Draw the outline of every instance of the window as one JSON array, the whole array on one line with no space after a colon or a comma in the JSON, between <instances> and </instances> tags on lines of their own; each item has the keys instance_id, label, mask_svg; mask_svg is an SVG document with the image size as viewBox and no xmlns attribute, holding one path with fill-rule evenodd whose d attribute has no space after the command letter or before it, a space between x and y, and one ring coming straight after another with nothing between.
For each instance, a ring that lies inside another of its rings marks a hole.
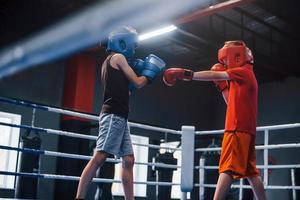
<instances>
[{"instance_id":1,"label":"window","mask_svg":"<svg viewBox=\"0 0 300 200\"><path fill-rule=\"evenodd\" d=\"M140 146L133 145L133 148L136 162L140 162L147 163L148 161L148 147ZM133 174L134 172L134 181L143 181L143 182L147 181L147 175L148 167L145 165L134 165ZM134 187L134 192L136 197L146 197L146 187L148 187L144 184L135 184ZM134 143L145 144L149 144L149 138L140 136L131 135L132 142ZM117 183L113 183L112 191L113 195L124 195L122 184ZM121 180L121 163L115 165L115 179L117 180Z\"/></svg>"},{"instance_id":2,"label":"window","mask_svg":"<svg viewBox=\"0 0 300 200\"><path fill-rule=\"evenodd\" d=\"M6 126L1 126L0 124L0 135L1 133L0 141L0 145L16 147L18 147L20 130L18 128L14 128ZM15 172L16 170L17 158L17 152L0 149L0 156L1 160L0 165L0 170L3 171L10 171ZM8 123L17 124L19 125L21 121L21 115L14 114L2 112L0 112L0 122ZM14 189L15 177L13 176L6 176L0 175L0 188L10 189Z\"/></svg>"},{"instance_id":3,"label":"window","mask_svg":"<svg viewBox=\"0 0 300 200\"><path fill-rule=\"evenodd\" d=\"M180 199L181 197L181 191L180 186L172 186L171 194L171 198L174 199ZM180 183L181 179L181 170L179 167L177 170L173 171L173 174L172 183ZM179 144L179 142L168 142L166 143L161 143L161 145L159 146L164 147L177 148L177 147ZM173 157L177 159L177 165L180 165L181 161L181 151L175 151L173 155L175 156ZM162 149L161 148L160 153L165 153L166 151L166 149Z\"/></svg>"}]
</instances>

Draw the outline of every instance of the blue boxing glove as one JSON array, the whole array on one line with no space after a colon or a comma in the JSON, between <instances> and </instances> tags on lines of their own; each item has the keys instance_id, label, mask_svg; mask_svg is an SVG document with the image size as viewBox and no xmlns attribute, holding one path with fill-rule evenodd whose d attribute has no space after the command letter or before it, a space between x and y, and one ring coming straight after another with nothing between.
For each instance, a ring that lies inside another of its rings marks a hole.
<instances>
[{"instance_id":1,"label":"blue boxing glove","mask_svg":"<svg viewBox=\"0 0 300 200\"><path fill-rule=\"evenodd\" d=\"M144 61L141 59L136 59L132 61L129 63L129 64L134 71L138 76L141 75L141 74L145 67L144 66Z\"/></svg>"},{"instance_id":2,"label":"blue boxing glove","mask_svg":"<svg viewBox=\"0 0 300 200\"><path fill-rule=\"evenodd\" d=\"M141 59L136 59L134 60L133 60L129 62L128 62L131 67L137 75L138 76L140 76L144 68L144 61ZM133 84L135 83L130 82L128 86L128 88L131 93L135 91L137 89L135 85Z\"/></svg>"},{"instance_id":3,"label":"blue boxing glove","mask_svg":"<svg viewBox=\"0 0 300 200\"><path fill-rule=\"evenodd\" d=\"M144 64L144 68L142 72L141 71L141 76L145 76L150 82L151 83L158 75L161 72L166 69L166 63L161 59L157 56L153 54L151 54L145 58Z\"/></svg>"}]
</instances>

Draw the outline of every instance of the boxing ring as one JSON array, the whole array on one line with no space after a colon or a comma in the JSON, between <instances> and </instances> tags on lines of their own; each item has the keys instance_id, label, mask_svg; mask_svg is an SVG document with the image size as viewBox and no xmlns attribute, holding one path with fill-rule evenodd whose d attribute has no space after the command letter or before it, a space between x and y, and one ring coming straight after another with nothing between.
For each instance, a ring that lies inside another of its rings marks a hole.
<instances>
[{"instance_id":1,"label":"boxing ring","mask_svg":"<svg viewBox=\"0 0 300 200\"><path fill-rule=\"evenodd\" d=\"M40 64L57 59L91 46L102 40L114 29L125 24L138 27L165 19L170 19L180 14L185 13L197 7L204 6L202 2L197 0L190 0L186 1L176 0L168 0L164 1L154 0L129 0L125 2L120 1L118 6L115 6L115 2L109 1L104 5L99 3L75 15L70 17L30 38L1 50L0 55L0 78L6 77ZM194 155L210 151L220 151L220 148L194 148L195 137L223 134L223 130L205 131L195 131L193 126L183 126L181 130L173 130L164 128L129 122L130 128L135 128L180 136L182 144L180 148L166 147L161 147L160 145L132 143L136 146L142 146L158 150L163 149L175 151L180 151L182 155L181 163L174 165L159 163L135 162L135 165L143 165L149 167L157 167L169 169L181 169L181 181L175 183L169 182L147 181L138 181L133 184L168 186L180 186L182 191L182 195L181 199L186 199L188 191L190 193L195 186L201 190L204 188L214 188L216 184L203 184L199 181L194 179L194 172L202 170L217 170L218 166L201 166L194 162ZM290 169L292 174L294 174L294 169L300 168L300 163L283 165L269 165L268 160L269 150L276 149L299 148L300 143L276 144L270 144L269 137L276 130L282 130L300 128L300 123L288 124L271 126L257 127L258 135L263 134L264 141L262 145L256 145L257 151L263 151L263 165L258 165L258 168L263 170L262 176L266 190L291 190L293 195L293 199L297 199L296 192L300 187L295 185L295 181L292 176L292 185L270 185L268 179L268 169ZM78 117L98 122L98 116L59 108L51 107L3 97L0 97L0 102L2 103L25 107L32 109L32 118L34 123L35 115L35 110L41 110L48 112ZM78 138L84 140L95 141L97 137L92 135L87 135L48 128L36 127L33 122L31 125L6 123L0 121L0 126L10 127L18 129L33 130L37 131L42 134L49 134L61 136L66 136L70 138ZM0 149L7 151L21 152L30 154L64 158L69 158L81 160L89 160L92 156L50 151L45 149L39 150L12 146L0 145ZM9 176L31 177L41 179L52 179L71 181L78 181L79 177L60 174L34 173L29 173L14 171L0 171L0 175ZM231 187L239 189L239 199L242 199L243 189L251 187L246 185L241 181ZM94 178L93 182L112 183L120 183L120 180ZM112 159L108 158L106 162L119 163L120 159ZM112 16L109 11L114 8L116 15ZM172 5L172 9L168 8Z\"/></svg>"},{"instance_id":2,"label":"boxing ring","mask_svg":"<svg viewBox=\"0 0 300 200\"><path fill-rule=\"evenodd\" d=\"M182 126L182 130L175 130L129 122L130 128L138 128L144 130L148 130L181 136L181 140L182 144L180 148L168 147L163 147L159 145L133 143L133 145L156 149L166 149L174 151L180 151L182 154L181 164L173 165L156 162L149 163L145 162L135 162L135 165L144 165L150 167L156 167L170 169L181 169L181 181L176 183L169 182L147 181L135 181L134 184L152 185L159 186L180 186L182 191L182 195L181 199L187 199L187 192L191 192L194 187L199 187L200 192L205 188L214 188L217 184L204 184L194 178L194 174L196 170L217 170L219 166L204 166L194 162L194 154L215 151L220 151L221 147L205 148L194 148L194 140L195 136L214 135L222 134L224 130L200 131L195 131L193 127ZM263 170L262 174L264 185L266 190L291 190L293 195L293 199L297 199L296 190L300 190L300 186L295 185L294 169L300 168L300 164L283 164L269 165L268 161L269 149L300 148L300 143L276 144L269 144L269 135L278 130L282 130L300 128L300 123L293 124L288 124L257 127L257 134L263 134L264 141L264 145L256 145L256 151L263 151L263 165L258 165L259 169ZM35 120L35 110L39 109L44 111L84 118L89 120L98 121L98 116L82 113L75 111L51 107L13 99L4 97L0 97L0 102L2 103L25 107L32 109L32 119ZM14 128L32 130L38 131L41 134L48 134L61 135L69 137L73 137L91 141L96 140L97 136L87 135L71 132L26 125L22 125L0 122L0 126L8 126ZM0 145L0 149L10 151L14 151L32 154L47 156L85 160L89 160L92 156L88 155L81 155L44 150L40 150ZM54 179L72 181L78 181L80 177L63 175L42 173L31 173L7 171L0 171L0 174L7 176L13 176L32 177L42 179ZM270 185L268 179L268 169L291 169L291 185ZM241 179L238 184L233 184L232 188L239 188L239 199L242 199L243 193L243 189L250 189L250 185L244 185ZM92 182L111 183L121 183L120 180L98 178L94 178ZM118 163L122 161L118 159L108 158L106 162Z\"/></svg>"},{"instance_id":3,"label":"boxing ring","mask_svg":"<svg viewBox=\"0 0 300 200\"><path fill-rule=\"evenodd\" d=\"M186 195L186 191L192 190L193 184L193 165L189 165L188 163L193 163L193 157L189 156L193 152L194 136L193 127L185 127L183 126L181 131L179 131L142 124L130 122L128 124L130 128L136 128L150 131L161 132L165 134L174 134L179 136L183 133L185 133L181 141L183 148L167 147L163 147L159 145L133 143L134 146L141 146L158 150L163 149L175 151L181 151L183 156L182 162L186 163L185 166L160 163L154 162L150 163L144 162L135 162L135 165L143 165L154 168L179 169L183 172L181 176L181 183L150 181L135 181L134 184L152 185L159 186L181 186L183 199ZM83 139L87 140L96 141L97 136L76 133L34 126L35 114L37 109L58 114L74 116L98 122L98 116L79 112L35 104L28 102L2 97L0 97L0 102L30 108L32 108L31 125L22 125L0 122L0 126L7 126L13 128L37 131L40 134L50 134ZM14 151L32 154L48 156L64 158L68 158L84 160L90 160L92 156L86 155L82 155L59 152L44 150L38 150L34 149L0 145L0 149L10 151ZM74 181L79 181L80 177L63 175L38 173L15 172L7 171L0 171L0 174L8 176L13 176L30 177L42 179L50 179ZM94 178L92 182L101 183L121 183L120 180L98 178ZM120 159L107 158L106 162L117 163L121 163Z\"/></svg>"}]
</instances>

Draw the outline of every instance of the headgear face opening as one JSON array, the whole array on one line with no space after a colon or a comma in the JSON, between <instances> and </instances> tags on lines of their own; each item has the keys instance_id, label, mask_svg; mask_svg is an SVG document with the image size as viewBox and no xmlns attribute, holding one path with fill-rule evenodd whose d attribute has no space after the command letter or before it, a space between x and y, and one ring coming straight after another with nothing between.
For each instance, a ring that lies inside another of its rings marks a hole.
<instances>
[{"instance_id":1,"label":"headgear face opening","mask_svg":"<svg viewBox=\"0 0 300 200\"><path fill-rule=\"evenodd\" d=\"M126 58L129 58L133 56L138 45L138 36L136 30L130 27L126 27L119 31L113 32L109 34L107 48L106 50L109 52L115 52L123 54Z\"/></svg>"},{"instance_id":2,"label":"headgear face opening","mask_svg":"<svg viewBox=\"0 0 300 200\"><path fill-rule=\"evenodd\" d=\"M223 47L218 51L218 58L219 62L223 64L227 67L230 68L239 67L244 65L248 63L253 64L253 56L251 50L247 47L243 41L227 41Z\"/></svg>"}]
</instances>

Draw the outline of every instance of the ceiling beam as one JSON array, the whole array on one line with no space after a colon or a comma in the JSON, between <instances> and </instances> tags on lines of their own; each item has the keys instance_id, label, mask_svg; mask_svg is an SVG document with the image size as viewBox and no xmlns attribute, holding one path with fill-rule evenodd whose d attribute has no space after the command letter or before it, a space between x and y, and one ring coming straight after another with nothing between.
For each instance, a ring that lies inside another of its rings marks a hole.
<instances>
[{"instance_id":1,"label":"ceiling beam","mask_svg":"<svg viewBox=\"0 0 300 200\"><path fill-rule=\"evenodd\" d=\"M263 20L256 16L255 16L248 12L243 9L239 8L234 8L235 11L239 12L239 13L248 17L255 21L256 21L261 24L275 31L276 31L286 38L287 37L293 40L296 40L296 38L292 36L292 35L287 32L284 31L269 23Z\"/></svg>"},{"instance_id":2,"label":"ceiling beam","mask_svg":"<svg viewBox=\"0 0 300 200\"><path fill-rule=\"evenodd\" d=\"M255 35L255 37L258 37L264 40L269 43L271 42L275 43L279 45L280 45L282 44L277 41L273 40L272 41L270 37L266 37L266 36L251 29L241 25L241 24L238 23L230 19L229 18L219 14L215 14L214 16L218 17L225 20L227 22L231 24L240 28L241 29L243 29Z\"/></svg>"},{"instance_id":3,"label":"ceiling beam","mask_svg":"<svg viewBox=\"0 0 300 200\"><path fill-rule=\"evenodd\" d=\"M194 12L189 15L182 17L175 21L175 24L179 25L182 24L194 21L207 16L226 10L249 3L255 0L230 0L214 5L210 6L206 8L198 10Z\"/></svg>"},{"instance_id":4,"label":"ceiling beam","mask_svg":"<svg viewBox=\"0 0 300 200\"><path fill-rule=\"evenodd\" d=\"M254 2L254 4L255 5L262 9L266 12L274 16L275 16L282 21L291 27L292 27L294 26L295 25L289 22L291 21L287 18L283 16L278 12L274 11L274 9L271 9L270 6L269 6L265 3L263 2L265 1L258 1ZM271 0L270 2L272 2Z\"/></svg>"}]
</instances>

